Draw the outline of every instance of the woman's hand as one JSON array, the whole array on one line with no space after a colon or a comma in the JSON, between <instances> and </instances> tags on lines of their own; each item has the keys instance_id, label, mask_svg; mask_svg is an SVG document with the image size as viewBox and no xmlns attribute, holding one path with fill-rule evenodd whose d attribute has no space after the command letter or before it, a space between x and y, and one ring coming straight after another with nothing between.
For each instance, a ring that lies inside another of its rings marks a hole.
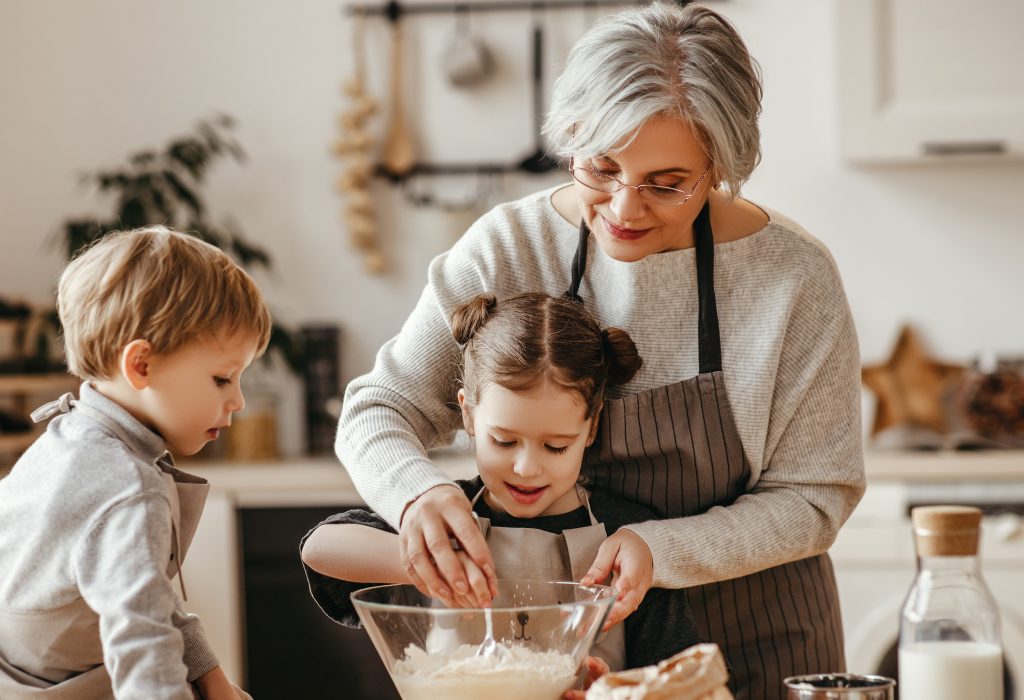
<instances>
[{"instance_id":1,"label":"woman's hand","mask_svg":"<svg viewBox=\"0 0 1024 700\"><path fill-rule=\"evenodd\" d=\"M458 486L443 484L430 489L410 504L403 515L399 535L401 562L411 582L423 593L442 600L450 607L474 607L481 588L488 604L497 593L495 570L489 550L473 516L469 501ZM474 574L472 590L464 559L460 559L452 545L452 538L458 541L460 549L476 567L476 573L483 577L485 585L481 585Z\"/></svg>"},{"instance_id":2,"label":"woman's hand","mask_svg":"<svg viewBox=\"0 0 1024 700\"><path fill-rule=\"evenodd\" d=\"M587 673L584 686L585 689L589 689L593 682L605 674L610 672L610 668L604 660L596 657L588 656L585 660L585 666ZM585 700L585 691L575 690L567 690L563 696L564 700Z\"/></svg>"},{"instance_id":3,"label":"woman's hand","mask_svg":"<svg viewBox=\"0 0 1024 700\"><path fill-rule=\"evenodd\" d=\"M619 593L618 599L614 604L602 630L606 631L623 620L637 609L653 583L653 556L649 547L641 537L628 529L622 528L602 543L591 567L579 583L586 585L603 582L613 573L618 574L612 584Z\"/></svg>"}]
</instances>

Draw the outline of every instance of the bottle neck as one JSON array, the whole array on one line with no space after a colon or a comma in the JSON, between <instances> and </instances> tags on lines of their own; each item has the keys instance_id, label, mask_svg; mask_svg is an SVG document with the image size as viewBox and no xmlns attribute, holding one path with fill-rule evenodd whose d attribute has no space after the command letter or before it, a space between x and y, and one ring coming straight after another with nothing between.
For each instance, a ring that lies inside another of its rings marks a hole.
<instances>
[{"instance_id":1,"label":"bottle neck","mask_svg":"<svg viewBox=\"0 0 1024 700\"><path fill-rule=\"evenodd\" d=\"M968 573L980 576L980 562L978 556L924 556L918 555L917 562L919 571L927 571L937 575L945 573Z\"/></svg>"}]
</instances>

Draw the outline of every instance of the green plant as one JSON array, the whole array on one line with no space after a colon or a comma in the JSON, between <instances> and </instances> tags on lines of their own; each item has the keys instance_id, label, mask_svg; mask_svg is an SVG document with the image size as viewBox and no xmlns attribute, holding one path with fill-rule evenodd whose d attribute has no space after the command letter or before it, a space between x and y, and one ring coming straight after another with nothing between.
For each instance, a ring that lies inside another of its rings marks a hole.
<instances>
[{"instance_id":1,"label":"green plant","mask_svg":"<svg viewBox=\"0 0 1024 700\"><path fill-rule=\"evenodd\" d=\"M97 186L100 193L114 196L114 210L109 218L79 218L68 220L63 224L62 237L68 257L72 257L83 247L113 231L160 224L194 235L226 251L245 267L257 266L269 269L272 261L266 251L248 242L231 222L219 224L212 222L201 189L211 165L227 156L240 164L246 155L230 133L236 123L229 115L219 116L199 122L194 131L171 139L162 150L145 149L130 154L123 165L86 172L82 177L83 182ZM278 352L294 372L301 372L301 350L294 334L275 322L268 350Z\"/></svg>"}]
</instances>

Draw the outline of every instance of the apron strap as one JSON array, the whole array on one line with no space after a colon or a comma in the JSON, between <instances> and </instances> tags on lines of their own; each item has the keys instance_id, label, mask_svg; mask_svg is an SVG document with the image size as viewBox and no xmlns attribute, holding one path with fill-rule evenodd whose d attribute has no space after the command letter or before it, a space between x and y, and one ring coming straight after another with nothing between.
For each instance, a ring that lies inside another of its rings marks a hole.
<instances>
[{"instance_id":1,"label":"apron strap","mask_svg":"<svg viewBox=\"0 0 1024 700\"><path fill-rule=\"evenodd\" d=\"M565 530L561 533L568 551L568 557L574 582L580 581L586 574L592 566L595 552L592 533L588 532L589 528L575 528Z\"/></svg>"},{"instance_id":2,"label":"apron strap","mask_svg":"<svg viewBox=\"0 0 1024 700\"><path fill-rule=\"evenodd\" d=\"M699 303L698 332L699 352L699 373L704 374L721 370L721 343L714 283L714 241L710 221L710 206L707 200L693 223ZM570 288L564 293L567 298L582 304L584 300L578 295L586 267L590 231L585 222L581 220L578 245L572 260Z\"/></svg>"},{"instance_id":3,"label":"apron strap","mask_svg":"<svg viewBox=\"0 0 1024 700\"><path fill-rule=\"evenodd\" d=\"M693 225L696 253L697 278L699 301L699 373L704 374L721 370L721 347L717 308L714 285L714 243L712 230L710 224L710 211L709 202L705 202Z\"/></svg>"},{"instance_id":4,"label":"apron strap","mask_svg":"<svg viewBox=\"0 0 1024 700\"><path fill-rule=\"evenodd\" d=\"M579 295L579 289L585 270L588 251L588 240L590 232L585 221L581 220L579 231L579 239L577 248L572 263L570 287L565 294L568 299L582 304L583 300Z\"/></svg>"},{"instance_id":5,"label":"apron strap","mask_svg":"<svg viewBox=\"0 0 1024 700\"><path fill-rule=\"evenodd\" d=\"M37 423L47 420L60 413L66 413L70 411L71 407L77 405L77 401L73 393L68 392L64 394L57 399L46 403L32 411L30 415L32 422Z\"/></svg>"}]
</instances>

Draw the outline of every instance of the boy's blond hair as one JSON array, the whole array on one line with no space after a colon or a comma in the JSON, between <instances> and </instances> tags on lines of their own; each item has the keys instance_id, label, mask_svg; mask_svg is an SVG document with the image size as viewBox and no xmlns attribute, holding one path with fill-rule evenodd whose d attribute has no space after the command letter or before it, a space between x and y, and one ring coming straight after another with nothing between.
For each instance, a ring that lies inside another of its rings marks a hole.
<instances>
[{"instance_id":1,"label":"boy's blond hair","mask_svg":"<svg viewBox=\"0 0 1024 700\"><path fill-rule=\"evenodd\" d=\"M134 339L148 340L156 354L170 354L193 340L212 337L222 333L252 332L258 341L257 357L265 351L271 332L271 315L255 282L225 252L197 238L159 225L134 230L109 233L75 257L66 267L59 281L57 307L62 325L68 371L83 379L109 379L116 375L122 351Z\"/></svg>"}]
</instances>

